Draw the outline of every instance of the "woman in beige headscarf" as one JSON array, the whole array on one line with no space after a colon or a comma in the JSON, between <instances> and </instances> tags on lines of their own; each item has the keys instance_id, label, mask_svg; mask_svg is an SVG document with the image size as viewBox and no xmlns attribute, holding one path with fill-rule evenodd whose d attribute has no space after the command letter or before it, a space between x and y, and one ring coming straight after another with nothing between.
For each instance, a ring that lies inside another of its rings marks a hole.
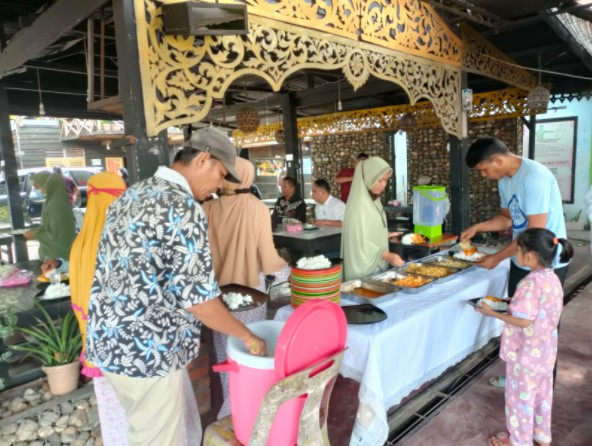
<instances>
[{"instance_id":1,"label":"woman in beige headscarf","mask_svg":"<svg viewBox=\"0 0 592 446\"><path fill-rule=\"evenodd\" d=\"M237 158L235 168L241 179L241 183L237 184L224 181L220 198L203 203L208 223L210 244L216 274L220 285L237 284L265 291L265 280L260 278L260 273L267 275L277 273L285 267L286 263L277 253L273 241L270 212L267 207L249 191L255 177L255 170L252 163L242 158Z\"/></svg>"},{"instance_id":2,"label":"woman in beige headscarf","mask_svg":"<svg viewBox=\"0 0 592 446\"><path fill-rule=\"evenodd\" d=\"M378 157L371 157L358 163L356 167L348 200L346 205L342 235L342 246L341 250L344 261L344 280L353 280L386 270L390 265L399 266L404 263L398 254L389 252L389 236L401 235L398 233L389 233L386 216L380 198L387 185L392 173L392 169L387 162Z\"/></svg>"}]
</instances>

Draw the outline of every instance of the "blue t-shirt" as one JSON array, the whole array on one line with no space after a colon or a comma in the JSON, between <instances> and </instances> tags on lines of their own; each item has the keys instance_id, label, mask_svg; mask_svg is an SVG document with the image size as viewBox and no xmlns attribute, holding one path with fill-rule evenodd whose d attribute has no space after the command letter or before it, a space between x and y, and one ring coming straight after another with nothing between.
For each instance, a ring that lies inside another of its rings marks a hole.
<instances>
[{"instance_id":1,"label":"blue t-shirt","mask_svg":"<svg viewBox=\"0 0 592 446\"><path fill-rule=\"evenodd\" d=\"M527 215L547 214L546 228L556 234L557 238L566 238L566 233L561 194L556 179L549 169L540 163L523 157L521 165L512 178L507 176L498 181L498 185L501 202L501 208L508 208L512 221L513 239L516 239L519 234L527 229L528 225ZM558 254L553 263L553 268L558 268L568 265L559 263L559 254L562 250L559 245ZM520 267L514 255L511 260Z\"/></svg>"}]
</instances>

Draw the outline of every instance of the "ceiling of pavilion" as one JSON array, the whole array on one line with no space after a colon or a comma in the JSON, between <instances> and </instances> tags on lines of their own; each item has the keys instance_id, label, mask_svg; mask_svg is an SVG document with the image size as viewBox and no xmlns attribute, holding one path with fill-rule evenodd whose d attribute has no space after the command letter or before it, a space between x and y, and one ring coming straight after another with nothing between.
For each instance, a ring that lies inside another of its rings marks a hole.
<instances>
[{"instance_id":1,"label":"ceiling of pavilion","mask_svg":"<svg viewBox=\"0 0 592 446\"><path fill-rule=\"evenodd\" d=\"M531 0L422 0L432 6L453 29L464 21L481 33L492 43L522 66L592 78L592 55L585 45L592 40L592 2L583 1ZM21 66L4 75L7 86L10 112L14 114L37 115L39 103L39 85L47 114L52 116L110 118L115 116L87 109L87 57L89 50L87 35L87 22L83 19L80 24L38 55ZM337 97L341 97L344 111L408 103L408 99L404 91L393 83L371 79L355 93L339 71L307 70L295 73L283 84L280 93L295 92L298 116L313 116L336 111ZM238 78L226 93L224 108L220 100L208 118L232 128L236 110L243 104L252 102L269 123L281 119L278 97L264 81L256 76ZM104 98L114 97L118 94L117 71L118 64L111 7L108 1L104 10L94 12L94 101L101 99L99 73L100 55L101 16L104 20ZM0 41L3 49L18 32L27 27L52 4L60 0L0 0ZM551 84L551 94L579 92L592 89L590 81L543 72L541 82ZM497 90L508 86L501 82L469 73L469 86L476 92Z\"/></svg>"}]
</instances>

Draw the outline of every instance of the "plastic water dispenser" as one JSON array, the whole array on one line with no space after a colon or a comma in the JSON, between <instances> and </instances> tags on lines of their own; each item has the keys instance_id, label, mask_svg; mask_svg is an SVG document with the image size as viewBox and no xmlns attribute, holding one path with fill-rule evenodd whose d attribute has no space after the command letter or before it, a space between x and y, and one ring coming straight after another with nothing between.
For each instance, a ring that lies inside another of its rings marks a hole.
<instances>
[{"instance_id":1,"label":"plastic water dispenser","mask_svg":"<svg viewBox=\"0 0 592 446\"><path fill-rule=\"evenodd\" d=\"M437 237L442 235L442 225L449 210L450 205L448 197L444 186L417 186L413 188L413 214L414 232L419 233L430 239Z\"/></svg>"}]
</instances>

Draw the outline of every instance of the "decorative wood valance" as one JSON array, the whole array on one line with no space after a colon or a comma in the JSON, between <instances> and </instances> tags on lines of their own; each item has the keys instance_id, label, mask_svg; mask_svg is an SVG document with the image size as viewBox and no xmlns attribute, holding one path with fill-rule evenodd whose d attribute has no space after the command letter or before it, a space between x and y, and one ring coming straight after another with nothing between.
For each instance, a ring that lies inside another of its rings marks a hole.
<instances>
[{"instance_id":1,"label":"decorative wood valance","mask_svg":"<svg viewBox=\"0 0 592 446\"><path fill-rule=\"evenodd\" d=\"M342 70L346 79L356 91L372 76L398 84L407 92L411 105L422 99L429 99L444 129L451 134L460 136L460 91L459 46L453 34L449 33L435 13L427 6L417 0L398 0L390 3L359 0L331 3L336 10L319 12L326 3L289 0L275 2L273 18L257 16L257 12L263 15L272 3L249 1L249 34L244 36L168 36L164 34L161 5L174 1L135 0L137 30L146 119L147 133L152 136L172 125L193 123L207 118L213 100L223 98L226 89L241 76L254 75L266 80L274 91L279 91L286 78L295 72L305 69ZM364 26L359 15L365 11L372 11L364 20L370 20L374 27ZM350 31L363 28L362 37L348 36ZM353 13L358 19L341 17ZM278 13L283 20L275 19Z\"/></svg>"},{"instance_id":2,"label":"decorative wood valance","mask_svg":"<svg viewBox=\"0 0 592 446\"><path fill-rule=\"evenodd\" d=\"M414 128L432 127L441 125L430 102L422 101L413 106L403 105L336 113L325 115L298 119L298 137L302 138L338 134L374 132L394 132L400 130L413 130L406 128L402 128L401 124L405 117L413 116ZM473 108L468 119L472 122L496 119L503 119L522 116L530 114L526 99L528 92L522 89L513 88L473 95ZM236 129L233 133L234 143L239 147L273 142L275 138L275 132L282 127L277 123L266 126L261 126L256 133L245 134Z\"/></svg>"}]
</instances>

